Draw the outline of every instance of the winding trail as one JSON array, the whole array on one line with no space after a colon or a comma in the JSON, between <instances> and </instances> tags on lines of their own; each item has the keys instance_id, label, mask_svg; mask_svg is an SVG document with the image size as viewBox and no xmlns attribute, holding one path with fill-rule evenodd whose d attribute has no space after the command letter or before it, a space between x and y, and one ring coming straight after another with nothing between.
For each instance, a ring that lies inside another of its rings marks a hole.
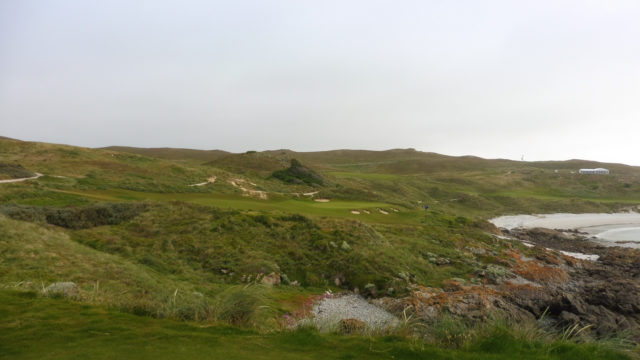
<instances>
[{"instance_id":1,"label":"winding trail","mask_svg":"<svg viewBox=\"0 0 640 360\"><path fill-rule=\"evenodd\" d=\"M0 180L0 183L9 183L20 182L28 180L36 179L45 175L35 172L36 176L27 178L10 179L4 180Z\"/></svg>"}]
</instances>

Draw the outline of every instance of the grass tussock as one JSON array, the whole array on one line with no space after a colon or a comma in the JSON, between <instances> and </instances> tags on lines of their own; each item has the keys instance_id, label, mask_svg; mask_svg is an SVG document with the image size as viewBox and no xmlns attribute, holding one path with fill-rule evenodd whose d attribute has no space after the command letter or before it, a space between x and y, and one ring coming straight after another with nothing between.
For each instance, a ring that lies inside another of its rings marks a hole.
<instances>
[{"instance_id":1,"label":"grass tussock","mask_svg":"<svg viewBox=\"0 0 640 360\"><path fill-rule=\"evenodd\" d=\"M576 325L559 328L549 328L542 319L537 321L520 321L508 320L502 317L496 317L473 324L452 316L444 315L432 324L412 323L410 336L442 348L452 349L491 354L510 354L514 356L520 354L537 353L549 358L565 356L566 359L583 359L592 358L625 359L636 358L637 345L623 336L618 335L610 338L597 338L591 334L589 325L585 326ZM402 334L407 334L406 329Z\"/></svg>"},{"instance_id":2,"label":"grass tussock","mask_svg":"<svg viewBox=\"0 0 640 360\"><path fill-rule=\"evenodd\" d=\"M211 319L215 322L221 322L236 326L245 327L250 327L263 330L276 328L277 324L276 319L276 314L270 302L268 295L269 288L262 285L253 284L249 285L238 285L228 287L214 296L211 303Z\"/></svg>"},{"instance_id":3,"label":"grass tussock","mask_svg":"<svg viewBox=\"0 0 640 360\"><path fill-rule=\"evenodd\" d=\"M274 359L283 360L306 359L392 359L412 360L419 359L510 360L516 357L522 360L545 359L555 360L578 359L582 360L609 359L631 359L628 355L620 352L583 344L560 344L552 349L526 345L520 353L505 352L504 348L483 344L486 350L471 347L455 349L440 348L425 342L393 335L375 336L323 334L309 327L286 331L265 333L223 325L202 326L166 319L153 319L120 312L101 307L81 304L61 299L38 298L33 292L22 293L2 290L0 294L0 312L3 320L0 324L0 351L4 357L15 359L57 359L80 358L103 359L174 359L178 358L199 359ZM513 342L508 334L496 333L501 339Z\"/></svg>"}]
</instances>

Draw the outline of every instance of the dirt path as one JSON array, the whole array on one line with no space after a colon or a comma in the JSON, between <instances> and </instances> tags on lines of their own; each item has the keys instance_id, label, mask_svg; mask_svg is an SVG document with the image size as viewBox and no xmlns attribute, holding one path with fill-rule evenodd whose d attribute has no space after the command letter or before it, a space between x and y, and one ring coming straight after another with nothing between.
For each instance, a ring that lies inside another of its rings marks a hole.
<instances>
[{"instance_id":1,"label":"dirt path","mask_svg":"<svg viewBox=\"0 0 640 360\"><path fill-rule=\"evenodd\" d=\"M9 183L20 182L33 179L36 179L43 176L44 175L36 172L36 176L27 178L10 179L4 180L0 180L0 183Z\"/></svg>"}]
</instances>

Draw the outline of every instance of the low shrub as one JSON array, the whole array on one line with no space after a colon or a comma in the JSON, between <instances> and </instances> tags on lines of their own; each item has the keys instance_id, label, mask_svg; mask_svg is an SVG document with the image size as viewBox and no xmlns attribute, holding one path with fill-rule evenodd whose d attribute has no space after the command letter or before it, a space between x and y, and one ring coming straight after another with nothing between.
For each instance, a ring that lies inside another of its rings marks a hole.
<instances>
[{"instance_id":1,"label":"low shrub","mask_svg":"<svg viewBox=\"0 0 640 360\"><path fill-rule=\"evenodd\" d=\"M4 176L15 179L20 178L26 178L35 176L35 174L21 166L22 165L16 164L4 163L0 162L0 176L4 175Z\"/></svg>"},{"instance_id":2,"label":"low shrub","mask_svg":"<svg viewBox=\"0 0 640 360\"><path fill-rule=\"evenodd\" d=\"M56 207L33 206L10 204L0 206L0 212L15 220L45 223L71 229L84 229L104 225L116 225L120 223L131 219L147 209L147 205L142 203L107 203L82 206Z\"/></svg>"},{"instance_id":3,"label":"low shrub","mask_svg":"<svg viewBox=\"0 0 640 360\"><path fill-rule=\"evenodd\" d=\"M262 328L275 325L275 317L271 307L268 305L267 288L264 286L255 284L230 286L219 293L213 298L211 308L212 314L212 319L217 322L224 322L236 326Z\"/></svg>"},{"instance_id":4,"label":"low shrub","mask_svg":"<svg viewBox=\"0 0 640 360\"><path fill-rule=\"evenodd\" d=\"M282 170L275 171L271 176L275 178L287 183L294 184L319 185L324 185L325 181L319 174L312 170L304 166L296 159L292 159L290 163L290 167L286 169Z\"/></svg>"}]
</instances>

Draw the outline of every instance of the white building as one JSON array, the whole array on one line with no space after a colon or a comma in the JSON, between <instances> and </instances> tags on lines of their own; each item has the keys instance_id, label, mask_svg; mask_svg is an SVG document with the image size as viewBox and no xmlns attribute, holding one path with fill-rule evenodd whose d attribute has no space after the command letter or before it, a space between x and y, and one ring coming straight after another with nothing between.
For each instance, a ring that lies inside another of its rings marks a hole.
<instances>
[{"instance_id":1,"label":"white building","mask_svg":"<svg viewBox=\"0 0 640 360\"><path fill-rule=\"evenodd\" d=\"M603 168L597 168L593 169L580 169L579 172L581 174L608 174L611 172L607 169Z\"/></svg>"}]
</instances>

